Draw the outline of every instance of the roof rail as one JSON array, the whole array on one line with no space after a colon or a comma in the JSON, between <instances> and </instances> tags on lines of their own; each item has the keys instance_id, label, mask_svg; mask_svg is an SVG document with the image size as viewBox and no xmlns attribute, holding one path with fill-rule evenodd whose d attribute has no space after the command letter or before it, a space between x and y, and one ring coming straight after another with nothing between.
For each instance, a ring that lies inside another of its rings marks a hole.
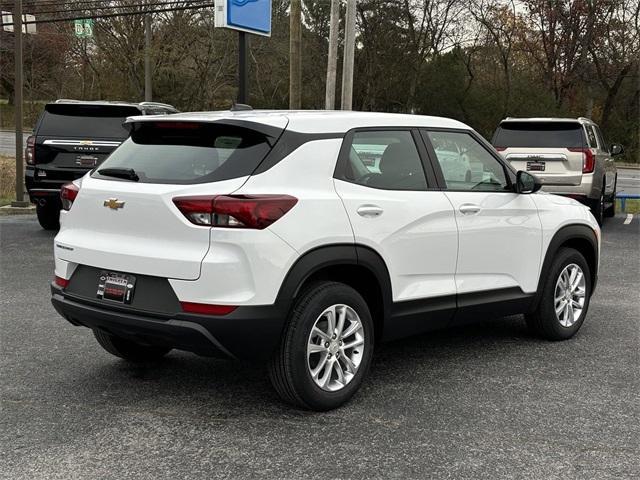
<instances>
[{"instance_id":1,"label":"roof rail","mask_svg":"<svg viewBox=\"0 0 640 480\"><path fill-rule=\"evenodd\" d=\"M157 106L168 107L174 109L176 108L172 105L164 103L158 102L146 101L144 102L140 102L140 105L147 106Z\"/></svg>"},{"instance_id":2,"label":"roof rail","mask_svg":"<svg viewBox=\"0 0 640 480\"><path fill-rule=\"evenodd\" d=\"M80 103L80 101L75 99L58 99L54 102L57 103Z\"/></svg>"},{"instance_id":3,"label":"roof rail","mask_svg":"<svg viewBox=\"0 0 640 480\"><path fill-rule=\"evenodd\" d=\"M590 118L584 117L578 117L578 120L592 122L590 123L594 123Z\"/></svg>"}]
</instances>

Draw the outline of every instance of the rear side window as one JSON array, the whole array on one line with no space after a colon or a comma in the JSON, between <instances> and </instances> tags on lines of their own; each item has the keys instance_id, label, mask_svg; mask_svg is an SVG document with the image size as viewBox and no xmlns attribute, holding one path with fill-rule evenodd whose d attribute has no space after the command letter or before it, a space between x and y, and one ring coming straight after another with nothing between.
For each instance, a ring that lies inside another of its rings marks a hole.
<instances>
[{"instance_id":1,"label":"rear side window","mask_svg":"<svg viewBox=\"0 0 640 480\"><path fill-rule=\"evenodd\" d=\"M498 128L493 139L493 145L499 148L518 147L563 148L584 148L585 144L584 136L582 126L576 122L503 122Z\"/></svg>"},{"instance_id":2,"label":"rear side window","mask_svg":"<svg viewBox=\"0 0 640 480\"><path fill-rule=\"evenodd\" d=\"M115 150L93 175L105 179L116 180L111 177L100 175L99 171L105 168L120 168L133 169L141 183L188 184L206 183L247 176L254 171L271 149L272 138L249 128L216 123L171 122L142 122L134 125L131 137Z\"/></svg>"},{"instance_id":3,"label":"rear side window","mask_svg":"<svg viewBox=\"0 0 640 480\"><path fill-rule=\"evenodd\" d=\"M45 111L38 126L37 135L49 136L91 138L115 138L122 139L128 137L128 131L122 126L127 117L141 114L137 108L128 106L61 104L50 104L45 106Z\"/></svg>"},{"instance_id":4,"label":"rear side window","mask_svg":"<svg viewBox=\"0 0 640 480\"><path fill-rule=\"evenodd\" d=\"M410 131L361 131L353 133L345 175L345 179L364 186L389 190L427 190L426 178L420 157L412 135Z\"/></svg>"},{"instance_id":5,"label":"rear side window","mask_svg":"<svg viewBox=\"0 0 640 480\"><path fill-rule=\"evenodd\" d=\"M597 148L598 146L595 132L592 126L586 124L585 128L587 133L588 144L590 148Z\"/></svg>"}]
</instances>

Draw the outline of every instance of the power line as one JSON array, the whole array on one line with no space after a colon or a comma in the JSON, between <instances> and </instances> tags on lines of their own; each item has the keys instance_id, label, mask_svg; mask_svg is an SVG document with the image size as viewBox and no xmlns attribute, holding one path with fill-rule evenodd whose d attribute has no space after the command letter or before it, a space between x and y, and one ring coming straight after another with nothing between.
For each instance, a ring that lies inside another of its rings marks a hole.
<instances>
[{"instance_id":1,"label":"power line","mask_svg":"<svg viewBox=\"0 0 640 480\"><path fill-rule=\"evenodd\" d=\"M146 8L154 6L164 6L182 4L180 3L198 4L209 0L197 0L188 2L184 2L184 0L169 0L167 1L140 3L134 3L129 5L107 6L94 6L85 8L41 11L35 12L33 13L38 15L47 14L51 14L81 12L85 12L91 10L127 10L142 7Z\"/></svg>"},{"instance_id":2,"label":"power line","mask_svg":"<svg viewBox=\"0 0 640 480\"><path fill-rule=\"evenodd\" d=\"M179 7L146 10L142 10L135 12L114 13L98 15L86 15L71 17L47 19L40 19L32 21L24 21L22 25L35 24L54 23L63 22L86 19L96 19L140 15L176 11L194 10L209 7L215 7L215 3L204 3L196 5ZM5 23L4 26L10 26L15 25L12 23Z\"/></svg>"}]
</instances>

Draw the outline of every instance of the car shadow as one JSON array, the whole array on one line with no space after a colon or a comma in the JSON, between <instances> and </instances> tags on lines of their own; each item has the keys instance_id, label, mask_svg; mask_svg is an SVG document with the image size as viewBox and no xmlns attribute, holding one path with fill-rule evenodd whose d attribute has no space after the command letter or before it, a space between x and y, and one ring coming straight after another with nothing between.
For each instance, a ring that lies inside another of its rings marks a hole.
<instances>
[{"instance_id":1,"label":"car shadow","mask_svg":"<svg viewBox=\"0 0 640 480\"><path fill-rule=\"evenodd\" d=\"M268 380L266 365L202 357L185 352L173 351L160 362L135 365L102 353L92 369L86 370L86 376L75 387L85 385L87 390L78 392L85 402L89 401L96 406L103 403L125 404L129 407L168 412L177 415L193 415L209 419L265 417L276 415L291 418L313 416L315 413L292 408L280 401ZM458 370L466 362L489 362L494 358L502 359L512 351L530 343L538 344L542 342L528 333L521 315L482 322L466 326L447 329L388 343L377 345L372 366L362 392L349 404L357 409L370 403L367 398L388 383L390 374L399 379L424 376L433 369L443 372Z\"/></svg>"}]
</instances>

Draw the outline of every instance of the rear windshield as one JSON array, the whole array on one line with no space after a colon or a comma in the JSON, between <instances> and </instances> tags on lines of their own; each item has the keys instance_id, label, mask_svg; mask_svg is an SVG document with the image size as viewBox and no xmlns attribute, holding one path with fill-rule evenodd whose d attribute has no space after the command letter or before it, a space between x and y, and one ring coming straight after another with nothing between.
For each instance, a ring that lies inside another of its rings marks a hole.
<instances>
[{"instance_id":1,"label":"rear windshield","mask_svg":"<svg viewBox=\"0 0 640 480\"><path fill-rule=\"evenodd\" d=\"M45 110L37 130L37 135L68 137L95 138L113 138L122 139L128 137L128 131L122 126L127 117L142 114L137 108L128 106L120 106L61 104L50 104L45 106Z\"/></svg>"},{"instance_id":2,"label":"rear windshield","mask_svg":"<svg viewBox=\"0 0 640 480\"><path fill-rule=\"evenodd\" d=\"M117 179L99 174L100 170L107 168L125 168L134 170L141 183L189 184L212 182L247 176L255 170L271 149L273 138L249 128L217 123L163 122L142 122L135 125L130 137L114 151L93 175L105 179Z\"/></svg>"},{"instance_id":3,"label":"rear windshield","mask_svg":"<svg viewBox=\"0 0 640 480\"><path fill-rule=\"evenodd\" d=\"M500 125L496 131L492 142L495 147L530 147L553 148L584 148L584 137L582 128L580 124L576 122L505 122Z\"/></svg>"}]
</instances>

